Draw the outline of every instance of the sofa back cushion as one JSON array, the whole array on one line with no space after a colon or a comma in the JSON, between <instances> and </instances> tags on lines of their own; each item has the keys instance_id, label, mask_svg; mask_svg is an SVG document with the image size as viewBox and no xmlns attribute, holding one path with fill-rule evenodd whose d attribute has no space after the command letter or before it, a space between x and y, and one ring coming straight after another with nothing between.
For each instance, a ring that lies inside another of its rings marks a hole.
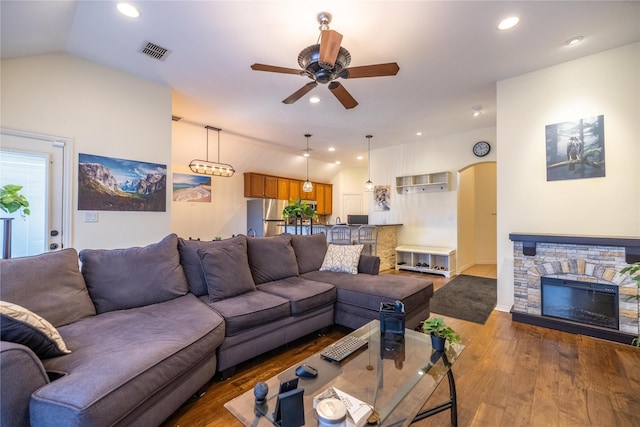
<instances>
[{"instance_id":1,"label":"sofa back cushion","mask_svg":"<svg viewBox=\"0 0 640 427\"><path fill-rule=\"evenodd\" d=\"M89 296L85 282L78 265L78 253L73 247L55 252L51 252L33 256L0 260L0 280L3 300L17 304L43 317L55 327L59 327L96 314L95 308Z\"/></svg>"},{"instance_id":2,"label":"sofa back cushion","mask_svg":"<svg viewBox=\"0 0 640 427\"><path fill-rule=\"evenodd\" d=\"M291 243L292 234L282 234L271 237L261 237L257 238L247 237L247 243L248 247L247 252L252 275L256 285L285 278L299 276L299 271L295 253Z\"/></svg>"},{"instance_id":3,"label":"sofa back cushion","mask_svg":"<svg viewBox=\"0 0 640 427\"><path fill-rule=\"evenodd\" d=\"M218 241L206 241L178 239L178 247L180 255L180 259L188 282L190 292L197 296L203 296L208 294L208 289L198 250L214 247L219 247L240 242L246 242L246 238L243 234L232 238Z\"/></svg>"},{"instance_id":4,"label":"sofa back cushion","mask_svg":"<svg viewBox=\"0 0 640 427\"><path fill-rule=\"evenodd\" d=\"M81 270L86 282L89 293L98 313L149 305L169 300L188 293L188 284L181 265L177 247L178 239L175 234L170 234L159 242L145 247L135 247L123 249L103 250L85 249L80 252Z\"/></svg>"},{"instance_id":5,"label":"sofa back cushion","mask_svg":"<svg viewBox=\"0 0 640 427\"><path fill-rule=\"evenodd\" d=\"M223 244L213 245L197 251L200 258L209 295L209 301L214 302L233 297L247 292L256 290L249 266L247 254L247 241L240 239L235 240L229 239Z\"/></svg>"},{"instance_id":6,"label":"sofa back cushion","mask_svg":"<svg viewBox=\"0 0 640 427\"><path fill-rule=\"evenodd\" d=\"M319 270L322 265L327 249L327 240L325 234L321 233L308 235L293 235L292 238L291 243L294 250L299 270L299 274L303 274L312 271Z\"/></svg>"}]
</instances>

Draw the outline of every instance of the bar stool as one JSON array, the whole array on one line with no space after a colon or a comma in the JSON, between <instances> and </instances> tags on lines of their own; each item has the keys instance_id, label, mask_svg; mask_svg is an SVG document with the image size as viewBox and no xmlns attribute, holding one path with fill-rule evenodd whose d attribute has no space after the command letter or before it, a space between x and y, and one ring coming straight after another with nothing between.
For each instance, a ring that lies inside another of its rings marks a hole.
<instances>
[{"instance_id":1,"label":"bar stool","mask_svg":"<svg viewBox=\"0 0 640 427\"><path fill-rule=\"evenodd\" d=\"M323 225L313 225L313 227L309 227L310 229L310 233L308 234L327 234L327 228Z\"/></svg>"},{"instance_id":2,"label":"bar stool","mask_svg":"<svg viewBox=\"0 0 640 427\"><path fill-rule=\"evenodd\" d=\"M337 225L332 227L331 228L330 235L332 244L345 245L352 245L351 234L351 228L347 225Z\"/></svg>"},{"instance_id":3,"label":"bar stool","mask_svg":"<svg viewBox=\"0 0 640 427\"><path fill-rule=\"evenodd\" d=\"M363 225L358 228L357 241L358 244L369 245L369 254L372 255L372 247L373 249L373 255L377 256L377 246L378 230L376 226L372 225Z\"/></svg>"}]
</instances>

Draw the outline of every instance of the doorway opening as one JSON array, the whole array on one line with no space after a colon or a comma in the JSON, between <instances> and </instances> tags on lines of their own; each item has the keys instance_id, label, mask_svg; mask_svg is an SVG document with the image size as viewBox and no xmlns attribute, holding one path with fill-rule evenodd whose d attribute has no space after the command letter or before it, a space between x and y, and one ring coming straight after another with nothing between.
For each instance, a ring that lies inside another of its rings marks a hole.
<instances>
[{"instance_id":1,"label":"doorway opening","mask_svg":"<svg viewBox=\"0 0 640 427\"><path fill-rule=\"evenodd\" d=\"M467 166L458 172L458 195L457 252L458 274L482 275L484 277L497 277L497 210L496 201L497 191L496 162L483 162Z\"/></svg>"}]
</instances>

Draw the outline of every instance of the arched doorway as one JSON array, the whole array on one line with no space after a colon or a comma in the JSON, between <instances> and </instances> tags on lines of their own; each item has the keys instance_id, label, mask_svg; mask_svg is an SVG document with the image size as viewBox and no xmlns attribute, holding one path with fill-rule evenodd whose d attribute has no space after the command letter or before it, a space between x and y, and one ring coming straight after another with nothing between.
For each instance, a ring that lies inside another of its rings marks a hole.
<instances>
[{"instance_id":1,"label":"arched doorway","mask_svg":"<svg viewBox=\"0 0 640 427\"><path fill-rule=\"evenodd\" d=\"M483 265L493 273L497 259L497 219L496 192L496 162L483 162L470 165L458 171L458 199L457 250L457 271L459 275L467 270L483 272Z\"/></svg>"}]
</instances>

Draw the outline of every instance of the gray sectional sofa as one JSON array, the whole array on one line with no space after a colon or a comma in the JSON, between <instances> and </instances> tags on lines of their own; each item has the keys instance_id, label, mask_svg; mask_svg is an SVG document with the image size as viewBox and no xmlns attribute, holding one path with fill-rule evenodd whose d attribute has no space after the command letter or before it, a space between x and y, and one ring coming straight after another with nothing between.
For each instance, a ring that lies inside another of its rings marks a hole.
<instances>
[{"instance_id":1,"label":"gray sectional sofa","mask_svg":"<svg viewBox=\"0 0 640 427\"><path fill-rule=\"evenodd\" d=\"M427 279L392 275L378 275L379 259L341 248L327 247L324 235L299 236L287 234L268 238L235 237L227 240L207 242L180 239L173 234L154 244L141 248L75 251L71 249L35 256L0 261L2 333L0 344L1 426L77 426L158 425L194 394L205 387L216 373L229 376L237 364L335 323L354 329L378 317L380 302L404 301L407 327L413 327L429 316L429 303L434 285ZM22 310L48 325L39 329L24 321Z\"/></svg>"}]
</instances>

